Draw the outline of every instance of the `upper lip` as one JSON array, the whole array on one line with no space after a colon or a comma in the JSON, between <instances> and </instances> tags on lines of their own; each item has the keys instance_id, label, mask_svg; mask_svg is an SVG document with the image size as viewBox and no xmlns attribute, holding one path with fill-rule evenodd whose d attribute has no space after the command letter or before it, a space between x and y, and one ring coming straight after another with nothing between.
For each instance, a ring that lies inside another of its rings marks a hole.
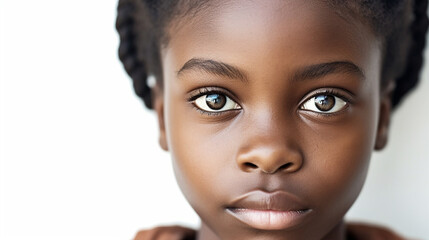
<instances>
[{"instance_id":1,"label":"upper lip","mask_svg":"<svg viewBox=\"0 0 429 240\"><path fill-rule=\"evenodd\" d=\"M249 192L234 199L228 206L228 208L245 209L249 209L265 211L294 211L307 210L309 209L304 202L296 196L290 193L284 191L266 192L259 190Z\"/></svg>"}]
</instances>

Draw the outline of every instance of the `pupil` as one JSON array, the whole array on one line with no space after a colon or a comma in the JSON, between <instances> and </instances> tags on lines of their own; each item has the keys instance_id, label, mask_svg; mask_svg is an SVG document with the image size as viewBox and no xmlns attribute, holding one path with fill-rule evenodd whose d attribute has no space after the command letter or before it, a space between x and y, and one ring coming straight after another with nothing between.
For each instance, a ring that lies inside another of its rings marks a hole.
<instances>
[{"instance_id":1,"label":"pupil","mask_svg":"<svg viewBox=\"0 0 429 240\"><path fill-rule=\"evenodd\" d=\"M315 104L318 109L322 111L328 111L332 109L334 107L335 103L335 99L333 96L329 95L320 95L315 97Z\"/></svg>"},{"instance_id":2,"label":"pupil","mask_svg":"<svg viewBox=\"0 0 429 240\"><path fill-rule=\"evenodd\" d=\"M211 109L218 110L224 107L226 103L226 98L224 95L216 94L208 94L210 95L206 95L206 103Z\"/></svg>"}]
</instances>

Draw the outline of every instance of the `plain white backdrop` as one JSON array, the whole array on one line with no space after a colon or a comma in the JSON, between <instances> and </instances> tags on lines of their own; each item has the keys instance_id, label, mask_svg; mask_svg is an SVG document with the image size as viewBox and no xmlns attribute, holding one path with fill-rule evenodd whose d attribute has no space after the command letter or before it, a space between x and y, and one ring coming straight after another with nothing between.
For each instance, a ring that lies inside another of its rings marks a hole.
<instances>
[{"instance_id":1,"label":"plain white backdrop","mask_svg":"<svg viewBox=\"0 0 429 240\"><path fill-rule=\"evenodd\" d=\"M154 114L145 109L133 92L130 81L117 57L118 36L114 28L117 0L85 0L65 1L43 0L0 0L0 240L44 239L131 239L137 230L163 224L180 224L193 227L198 226L198 218L182 196L175 182L168 154L161 151L157 143L157 127ZM419 87L402 105L395 113L392 120L389 145L383 152L374 154L367 182L361 195L348 214L347 219L377 223L387 226L406 236L421 239L429 239L429 64L426 64Z\"/></svg>"}]
</instances>

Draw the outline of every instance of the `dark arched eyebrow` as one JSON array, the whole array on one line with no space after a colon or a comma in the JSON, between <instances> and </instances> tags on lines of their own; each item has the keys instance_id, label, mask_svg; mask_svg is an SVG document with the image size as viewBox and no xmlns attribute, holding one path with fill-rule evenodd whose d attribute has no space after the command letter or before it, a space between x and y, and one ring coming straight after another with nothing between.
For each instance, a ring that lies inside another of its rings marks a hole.
<instances>
[{"instance_id":1,"label":"dark arched eyebrow","mask_svg":"<svg viewBox=\"0 0 429 240\"><path fill-rule=\"evenodd\" d=\"M337 61L331 62L317 64L303 67L297 70L293 76L293 81L307 80L320 78L330 74L339 73L351 74L358 75L359 78L364 79L366 78L362 70L355 64L351 62L347 61ZM247 78L245 73L238 68L232 65L226 63L208 59L196 58L192 58L184 64L181 68L177 73L178 76L182 74L183 72L191 70L203 71L215 75L227 77L233 79L238 79L247 82Z\"/></svg>"},{"instance_id":2,"label":"dark arched eyebrow","mask_svg":"<svg viewBox=\"0 0 429 240\"><path fill-rule=\"evenodd\" d=\"M238 68L229 64L213 60L207 59L196 58L192 58L184 64L181 68L177 73L178 76L184 72L190 70L197 70L206 72L215 75L227 77L233 79L238 79L246 82L247 80L246 74Z\"/></svg>"},{"instance_id":3,"label":"dark arched eyebrow","mask_svg":"<svg viewBox=\"0 0 429 240\"><path fill-rule=\"evenodd\" d=\"M360 79L365 79L365 75L363 71L355 64L351 62L347 61L334 61L336 62L331 62L312 65L304 67L298 70L294 75L293 80L297 81L301 80L310 79L316 79L330 74L339 73L351 74L358 75Z\"/></svg>"}]
</instances>

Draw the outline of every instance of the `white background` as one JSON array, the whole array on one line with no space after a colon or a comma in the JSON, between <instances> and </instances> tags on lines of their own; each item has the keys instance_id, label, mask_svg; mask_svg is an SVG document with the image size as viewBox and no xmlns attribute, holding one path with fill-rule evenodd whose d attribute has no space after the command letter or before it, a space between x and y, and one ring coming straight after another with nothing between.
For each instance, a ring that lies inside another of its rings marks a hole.
<instances>
[{"instance_id":1,"label":"white background","mask_svg":"<svg viewBox=\"0 0 429 240\"><path fill-rule=\"evenodd\" d=\"M0 240L32 239L131 239L137 230L161 224L176 223L194 227L198 226L198 219L186 202L177 188L170 164L169 155L161 151L157 144L157 132L155 118L134 95L130 81L117 57L118 36L114 30L117 0L90 1L86 0L63 1L45 0L0 0ZM348 215L348 219L378 223L389 227L406 236L429 240L429 73L426 66L419 89L410 96L393 117L389 146L381 153L374 154L367 182L361 195Z\"/></svg>"}]
</instances>

